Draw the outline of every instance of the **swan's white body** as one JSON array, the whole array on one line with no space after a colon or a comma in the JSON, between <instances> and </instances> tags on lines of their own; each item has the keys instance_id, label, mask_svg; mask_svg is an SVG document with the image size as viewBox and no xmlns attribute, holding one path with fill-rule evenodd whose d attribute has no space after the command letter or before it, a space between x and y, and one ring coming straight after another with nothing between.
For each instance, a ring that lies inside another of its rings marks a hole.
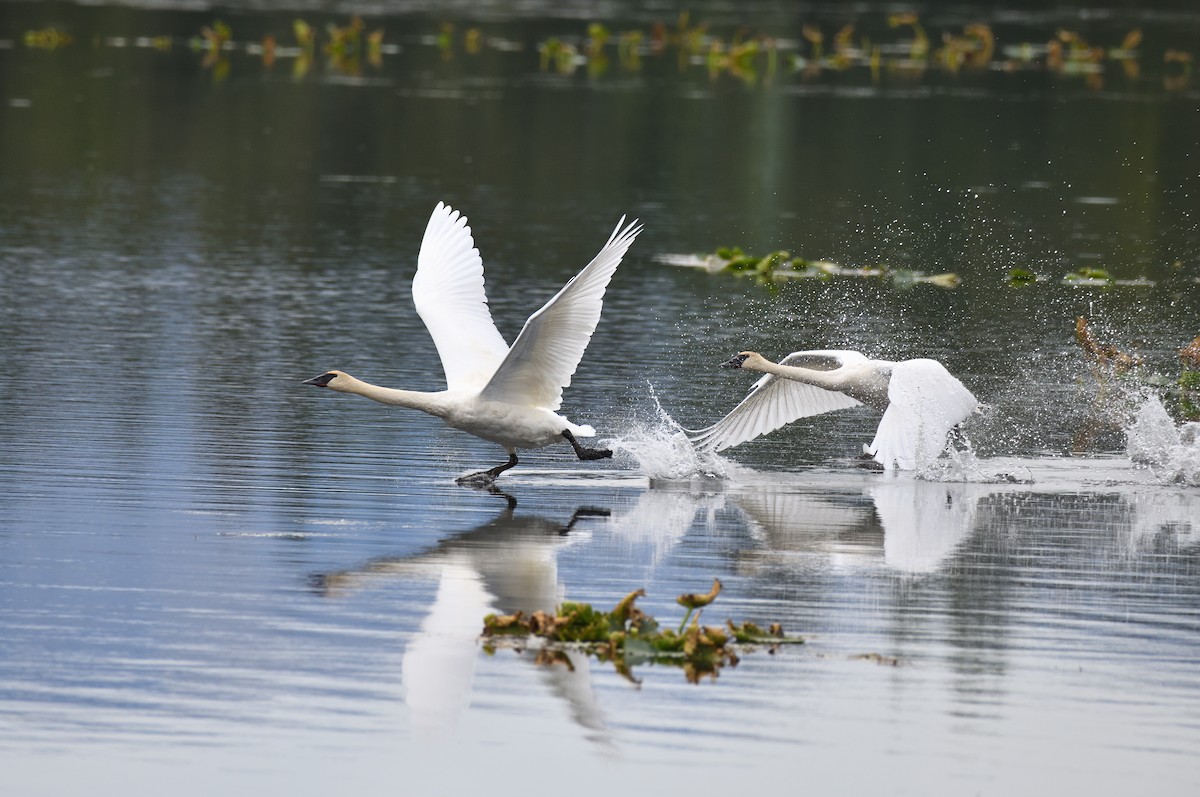
<instances>
[{"instance_id":1,"label":"swan's white body","mask_svg":"<svg viewBox=\"0 0 1200 797\"><path fill-rule=\"evenodd\" d=\"M415 306L432 337L445 372L447 389L439 392L421 392L382 387L366 383L340 371L330 371L307 383L363 396L387 404L417 409L439 417L448 425L503 446L510 455L509 463L477 476L495 476L516 463L516 448L539 448L568 439L582 459L611 454L578 447L573 436L594 437L594 428L572 423L556 411L599 321L605 290L626 251L641 230L636 221L626 225L624 216L598 255L539 310L530 316L512 346L508 346L492 319L484 289L483 265L465 217L440 202L432 213L421 246L412 289Z\"/></svg>"},{"instance_id":2,"label":"swan's white body","mask_svg":"<svg viewBox=\"0 0 1200 797\"><path fill-rule=\"evenodd\" d=\"M915 359L898 362L869 359L855 351L819 350L792 353L776 364L753 352L743 352L725 364L730 367L758 371L767 374L755 383L746 397L725 417L713 425L689 434L694 444L716 452L764 435L800 418L865 404L884 412L874 438L866 452L886 469L912 470L942 453L951 430L977 410L978 402L966 387L934 359Z\"/></svg>"}]
</instances>

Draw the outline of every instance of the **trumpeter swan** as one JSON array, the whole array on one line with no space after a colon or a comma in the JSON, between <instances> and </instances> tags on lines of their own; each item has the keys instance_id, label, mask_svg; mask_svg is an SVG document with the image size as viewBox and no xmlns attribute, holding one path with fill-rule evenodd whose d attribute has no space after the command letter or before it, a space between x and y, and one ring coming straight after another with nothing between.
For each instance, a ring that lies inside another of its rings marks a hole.
<instances>
[{"instance_id":1,"label":"trumpeter swan","mask_svg":"<svg viewBox=\"0 0 1200 797\"><path fill-rule=\"evenodd\" d=\"M486 485L518 463L517 448L540 448L566 439L581 461L611 457L612 451L582 447L576 438L595 436L593 427L576 425L555 412L597 325L606 288L623 256L642 228L636 220L626 225L624 216L598 255L539 310L529 317L511 348L493 323L484 289L483 264L464 217L440 201L432 213L421 245L412 290L415 306L433 339L446 376L447 390L436 392L420 392L375 386L333 369L304 383L360 395L388 404L412 408L440 417L447 425L501 445L510 454L507 463L459 478L458 483Z\"/></svg>"},{"instance_id":2,"label":"trumpeter swan","mask_svg":"<svg viewBox=\"0 0 1200 797\"><path fill-rule=\"evenodd\" d=\"M742 352L723 363L723 367L750 370L767 374L755 383L745 398L725 417L709 427L689 433L692 441L701 448L718 451L737 445L777 429L797 419L864 404L884 412L871 445L863 448L866 456L881 464L884 469L916 470L918 463L934 459L944 450L949 432L977 409L979 403L967 388L938 362L931 359L914 359L898 362L872 360L855 351L819 350L794 352L775 364L755 352Z\"/></svg>"}]
</instances>

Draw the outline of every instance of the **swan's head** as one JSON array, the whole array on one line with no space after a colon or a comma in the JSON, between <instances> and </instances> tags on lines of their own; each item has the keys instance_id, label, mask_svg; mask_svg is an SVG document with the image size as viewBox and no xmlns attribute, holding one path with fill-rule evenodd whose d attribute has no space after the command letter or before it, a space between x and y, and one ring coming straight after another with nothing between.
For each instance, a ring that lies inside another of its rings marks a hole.
<instances>
[{"instance_id":1,"label":"swan's head","mask_svg":"<svg viewBox=\"0 0 1200 797\"><path fill-rule=\"evenodd\" d=\"M760 355L755 352L747 351L743 351L733 357L729 360L721 364L721 367L735 369L743 369L749 360L752 364L755 359L762 359Z\"/></svg>"},{"instance_id":2,"label":"swan's head","mask_svg":"<svg viewBox=\"0 0 1200 797\"><path fill-rule=\"evenodd\" d=\"M305 380L301 383L312 385L319 387L327 387L335 390L346 391L352 377L345 373L337 370L331 370L311 379Z\"/></svg>"}]
</instances>

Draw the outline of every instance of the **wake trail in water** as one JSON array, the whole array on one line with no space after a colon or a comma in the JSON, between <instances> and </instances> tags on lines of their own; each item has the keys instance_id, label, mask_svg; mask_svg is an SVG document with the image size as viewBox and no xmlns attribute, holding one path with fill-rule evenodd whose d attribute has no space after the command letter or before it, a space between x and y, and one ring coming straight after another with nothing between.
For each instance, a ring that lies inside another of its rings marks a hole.
<instances>
[{"instance_id":1,"label":"wake trail in water","mask_svg":"<svg viewBox=\"0 0 1200 797\"><path fill-rule=\"evenodd\" d=\"M1200 423L1192 422L1177 426L1156 394L1143 398L1139 410L1124 419L1127 460L1119 455L1075 456L980 456L965 433L957 433L948 447L936 458L921 461L917 470L906 475L921 481L947 483L1052 485L1074 483L1085 484L1100 480L1111 485L1143 485L1152 484L1200 486ZM605 441L617 458L634 467L653 482L711 482L715 480L745 485L757 484L766 475L776 479L779 474L762 473L710 451L695 448L683 428L662 405L651 386L650 393L655 409L653 419L631 425L619 438ZM867 472L851 467L845 477L861 478ZM836 473L817 466L822 478L836 477ZM878 477L903 478L903 474L892 472Z\"/></svg>"}]
</instances>

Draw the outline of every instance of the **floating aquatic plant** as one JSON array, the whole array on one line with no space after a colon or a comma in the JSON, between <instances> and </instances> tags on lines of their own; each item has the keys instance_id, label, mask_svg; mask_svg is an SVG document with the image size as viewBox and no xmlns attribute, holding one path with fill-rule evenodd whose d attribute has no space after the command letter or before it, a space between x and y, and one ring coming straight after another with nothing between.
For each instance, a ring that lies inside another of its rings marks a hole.
<instances>
[{"instance_id":1,"label":"floating aquatic plant","mask_svg":"<svg viewBox=\"0 0 1200 797\"><path fill-rule=\"evenodd\" d=\"M922 271L881 267L845 267L833 262L795 257L785 250L774 251L762 256L748 254L738 247L722 247L712 253L699 255L681 255L669 254L659 255L655 259L664 264L703 269L711 273L722 272L751 277L760 282L767 283L799 278L829 279L833 277L888 277L897 287L910 287L917 284L928 284L948 289L958 287L962 280L956 273L927 274Z\"/></svg>"},{"instance_id":2,"label":"floating aquatic plant","mask_svg":"<svg viewBox=\"0 0 1200 797\"><path fill-rule=\"evenodd\" d=\"M1120 69L1129 81L1141 80L1141 65L1154 63L1160 56L1144 52L1142 30L1132 28L1120 40L1102 44L1087 40L1082 32L1064 29L1049 32L1042 40L1000 43L989 25L978 22L947 30L927 30L914 12L891 13L877 22L864 18L828 33L812 22L804 22L796 39L734 25L732 35L722 39L703 22L695 25L686 11L673 24L654 22L647 31L635 29L616 34L599 21L591 21L583 33L565 41L553 36L539 44L541 69L569 75L584 64L592 77L606 74L611 46L615 45L621 67L628 72L642 69L642 57L674 53L680 70L705 67L713 78L729 75L749 84L768 84L775 73L781 56L802 79L812 79L828 71L868 70L874 83L886 75L910 82L932 68L954 75L989 70L1003 73L1040 71L1067 78L1080 78L1089 89L1103 89L1106 73ZM260 41L234 44L228 26L218 20L190 41L193 49L206 51L204 66L221 75L230 68L219 53L234 50L262 56L263 68L271 68L278 58L295 58L294 76L305 76L313 59L316 34L299 19L294 27L299 50L274 46L285 39L279 32L267 32ZM382 30L366 34L357 16L346 26L329 25L326 49L335 70L357 74L362 59L379 67L385 54L397 52L399 47L382 45ZM1166 91L1184 91L1192 85L1194 52L1169 47L1161 51L1161 84ZM462 35L462 47L472 55L487 47L505 51L521 51L522 44L484 35L479 28L468 28ZM72 37L52 27L25 32L26 45L52 50L70 43ZM443 23L436 35L422 38L420 43L439 47L446 61L453 58L457 34L453 23ZM105 42L119 47L125 38L113 37ZM867 33L879 29L876 41Z\"/></svg>"},{"instance_id":3,"label":"floating aquatic plant","mask_svg":"<svg viewBox=\"0 0 1200 797\"><path fill-rule=\"evenodd\" d=\"M895 269L887 272L896 286L901 287L907 287L917 284L930 284L940 287L950 289L958 287L961 283L961 279L956 273L944 273L932 275L928 275L923 272L912 270Z\"/></svg>"},{"instance_id":4,"label":"floating aquatic plant","mask_svg":"<svg viewBox=\"0 0 1200 797\"><path fill-rule=\"evenodd\" d=\"M202 27L200 38L192 38L191 45L193 50L201 51L205 53L202 63L203 67L212 71L214 80L218 82L226 78L230 70L230 62L225 56L224 51L231 46L232 31L229 25L220 20L215 20L212 25Z\"/></svg>"},{"instance_id":5,"label":"floating aquatic plant","mask_svg":"<svg viewBox=\"0 0 1200 797\"><path fill-rule=\"evenodd\" d=\"M1092 268L1084 267L1063 276L1063 282L1070 284L1102 284L1106 285L1112 283L1112 278L1109 272L1102 268Z\"/></svg>"},{"instance_id":6,"label":"floating aquatic plant","mask_svg":"<svg viewBox=\"0 0 1200 797\"><path fill-rule=\"evenodd\" d=\"M1062 279L1063 284L1082 286L1109 287L1117 286L1122 287L1153 287L1156 283L1151 280L1141 277L1134 279L1116 279L1106 269L1085 267L1073 272L1066 274Z\"/></svg>"},{"instance_id":7,"label":"floating aquatic plant","mask_svg":"<svg viewBox=\"0 0 1200 797\"><path fill-rule=\"evenodd\" d=\"M538 44L541 71L545 71L552 66L558 73L566 75L573 73L577 66L587 60L580 56L576 47L555 37L553 37Z\"/></svg>"},{"instance_id":8,"label":"floating aquatic plant","mask_svg":"<svg viewBox=\"0 0 1200 797\"><path fill-rule=\"evenodd\" d=\"M1034 283L1038 281L1038 277L1036 273L1030 270L1018 267L1010 270L1008 279L1009 285L1016 287L1026 286Z\"/></svg>"},{"instance_id":9,"label":"floating aquatic plant","mask_svg":"<svg viewBox=\"0 0 1200 797\"><path fill-rule=\"evenodd\" d=\"M622 33L618 40L618 56L620 64L629 71L638 71L641 67L641 49L644 36L643 31L634 29Z\"/></svg>"},{"instance_id":10,"label":"floating aquatic plant","mask_svg":"<svg viewBox=\"0 0 1200 797\"><path fill-rule=\"evenodd\" d=\"M220 20L215 20L211 26L204 26L201 30L200 38L192 40L193 48L206 51L211 55L215 55L225 48L232 38L232 31L229 25Z\"/></svg>"},{"instance_id":11,"label":"floating aquatic plant","mask_svg":"<svg viewBox=\"0 0 1200 797\"><path fill-rule=\"evenodd\" d=\"M27 47L46 50L54 50L72 43L73 39L70 35L52 26L41 29L25 31L24 42Z\"/></svg>"},{"instance_id":12,"label":"floating aquatic plant","mask_svg":"<svg viewBox=\"0 0 1200 797\"><path fill-rule=\"evenodd\" d=\"M893 14L888 18L888 28L910 27L914 35L909 48L909 59L916 60L925 58L929 50L929 39L919 21L918 15L912 12Z\"/></svg>"},{"instance_id":13,"label":"floating aquatic plant","mask_svg":"<svg viewBox=\"0 0 1200 797\"><path fill-rule=\"evenodd\" d=\"M471 27L464 32L463 40L464 50L471 55L476 55L481 51L484 39L482 31L477 27Z\"/></svg>"},{"instance_id":14,"label":"floating aquatic plant","mask_svg":"<svg viewBox=\"0 0 1200 797\"><path fill-rule=\"evenodd\" d=\"M565 652L569 649L579 649L604 661L611 661L618 673L636 683L631 667L642 664L660 664L681 667L688 681L695 684L705 677L716 678L721 668L737 666L739 655L762 645L773 649L782 644L803 644L803 638L786 636L778 622L764 629L750 622L735 624L730 620L723 626L701 626L696 612L711 604L721 592L720 580L715 580L710 593L681 595L676 601L689 610L677 631L660 628L659 622L636 606L637 599L646 595L643 588L630 592L609 612L600 611L585 603L564 602L554 613L535 611L527 617L521 612L510 615L491 614L484 618L483 636L486 650L491 653L500 645L513 646L533 638L539 642L538 662L571 666Z\"/></svg>"}]
</instances>

